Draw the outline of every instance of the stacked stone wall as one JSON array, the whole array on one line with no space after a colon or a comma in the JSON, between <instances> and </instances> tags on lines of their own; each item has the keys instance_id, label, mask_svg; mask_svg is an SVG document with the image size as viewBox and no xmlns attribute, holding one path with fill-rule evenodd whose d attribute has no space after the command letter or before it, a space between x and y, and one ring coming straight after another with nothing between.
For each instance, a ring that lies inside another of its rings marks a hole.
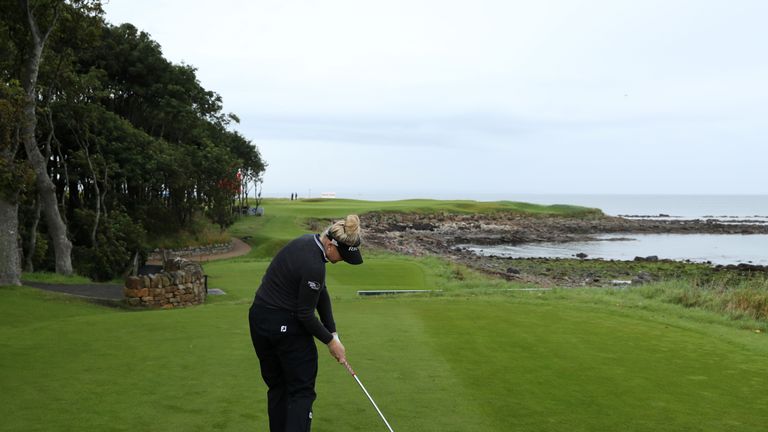
<instances>
[{"instance_id":1,"label":"stacked stone wall","mask_svg":"<svg viewBox=\"0 0 768 432\"><path fill-rule=\"evenodd\" d=\"M141 276L131 276L126 279L124 293L127 302L130 306L156 308L173 308L201 304L205 302L206 297L205 276L199 264L179 258L175 258L166 262L164 268L160 273Z\"/></svg>"},{"instance_id":2,"label":"stacked stone wall","mask_svg":"<svg viewBox=\"0 0 768 432\"><path fill-rule=\"evenodd\" d=\"M157 262L163 260L163 253L165 252L166 256L186 258L190 258L205 255L210 255L223 254L232 251L234 247L234 245L231 241L227 243L214 244L177 249L169 250L155 249L149 254L148 261L153 261Z\"/></svg>"}]
</instances>

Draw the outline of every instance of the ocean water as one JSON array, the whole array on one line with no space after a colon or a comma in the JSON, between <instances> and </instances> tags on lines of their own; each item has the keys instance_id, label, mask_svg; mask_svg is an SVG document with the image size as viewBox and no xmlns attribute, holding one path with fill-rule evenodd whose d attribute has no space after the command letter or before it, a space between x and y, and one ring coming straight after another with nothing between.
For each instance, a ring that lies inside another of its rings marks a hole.
<instances>
[{"instance_id":1,"label":"ocean water","mask_svg":"<svg viewBox=\"0 0 768 432\"><path fill-rule=\"evenodd\" d=\"M607 234L599 237L600 241L557 243L535 243L516 245L480 246L474 245L462 245L470 250L480 255L487 255L522 258L544 257L553 258L573 258L579 253L586 253L589 259L601 258L607 260L633 260L636 256L644 257L655 255L661 259L684 260L726 265L744 263L760 265L768 265L768 235L658 234Z\"/></svg>"}]
</instances>

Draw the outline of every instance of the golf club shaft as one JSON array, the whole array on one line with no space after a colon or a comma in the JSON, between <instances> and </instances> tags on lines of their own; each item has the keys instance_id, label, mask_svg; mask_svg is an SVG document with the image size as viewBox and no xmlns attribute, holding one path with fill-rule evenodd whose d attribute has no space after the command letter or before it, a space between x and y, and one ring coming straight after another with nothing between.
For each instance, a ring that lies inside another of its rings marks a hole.
<instances>
[{"instance_id":1,"label":"golf club shaft","mask_svg":"<svg viewBox=\"0 0 768 432\"><path fill-rule=\"evenodd\" d=\"M379 415L382 419L390 432L394 432L392 428L377 405L351 367L348 363L344 362L343 364L355 379L376 410Z\"/></svg>"},{"instance_id":2,"label":"golf club shaft","mask_svg":"<svg viewBox=\"0 0 768 432\"><path fill-rule=\"evenodd\" d=\"M353 376L364 392L373 405L376 410L382 419L389 430L390 432L394 432L393 430L384 416L373 399L357 376L358 375L353 375Z\"/></svg>"}]
</instances>

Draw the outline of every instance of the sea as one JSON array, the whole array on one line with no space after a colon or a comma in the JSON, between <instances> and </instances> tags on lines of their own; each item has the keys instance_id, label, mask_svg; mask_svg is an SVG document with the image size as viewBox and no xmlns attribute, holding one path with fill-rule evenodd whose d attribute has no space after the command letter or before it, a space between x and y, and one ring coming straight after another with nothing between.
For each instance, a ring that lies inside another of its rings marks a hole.
<instances>
[{"instance_id":1,"label":"sea","mask_svg":"<svg viewBox=\"0 0 768 432\"><path fill-rule=\"evenodd\" d=\"M462 245L479 254L512 257L539 257L562 258L573 257L579 253L587 254L588 258L631 260L637 257L656 256L660 259L685 260L723 265L743 263L768 266L768 235L758 234L742 235L712 234L612 234L601 236L598 241L563 243L544 243L494 246ZM768 224L768 195L608 195L566 194L424 194L418 196L405 194L360 195L348 198L376 200L419 198L448 199L468 199L480 201L516 201L540 204L569 204L601 209L605 214L633 218L672 219L712 219L728 223Z\"/></svg>"}]
</instances>

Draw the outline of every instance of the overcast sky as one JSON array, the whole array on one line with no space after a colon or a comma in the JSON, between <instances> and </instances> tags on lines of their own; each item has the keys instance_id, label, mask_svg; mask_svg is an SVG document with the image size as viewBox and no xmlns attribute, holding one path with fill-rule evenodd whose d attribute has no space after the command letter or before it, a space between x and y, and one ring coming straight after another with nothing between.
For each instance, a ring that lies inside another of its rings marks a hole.
<instances>
[{"instance_id":1,"label":"overcast sky","mask_svg":"<svg viewBox=\"0 0 768 432\"><path fill-rule=\"evenodd\" d=\"M763 0L378 0L222 0L216 1L112 0L105 6L107 20L114 24L129 22L152 35L170 61L196 66L202 86L223 95L225 111L236 113L242 121L236 128L257 146L268 164L263 193L268 196L330 192L353 198L431 197L474 198L487 193L496 199L528 193L623 193L765 194L768 183L768 58L766 54L768 2Z\"/></svg>"}]
</instances>

